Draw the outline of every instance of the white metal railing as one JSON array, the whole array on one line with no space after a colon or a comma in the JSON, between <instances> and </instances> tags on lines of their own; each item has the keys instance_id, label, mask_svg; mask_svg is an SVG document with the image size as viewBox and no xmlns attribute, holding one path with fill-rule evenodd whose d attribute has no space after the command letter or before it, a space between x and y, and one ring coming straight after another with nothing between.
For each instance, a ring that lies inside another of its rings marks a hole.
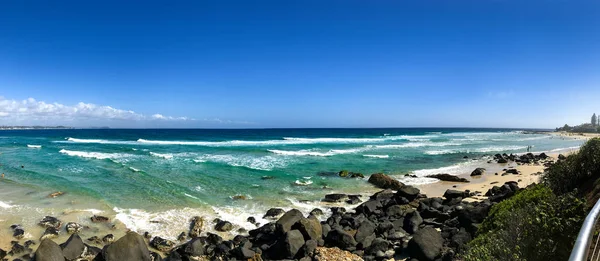
<instances>
[{"instance_id":1,"label":"white metal railing","mask_svg":"<svg viewBox=\"0 0 600 261\"><path fill-rule=\"evenodd\" d=\"M591 252L590 248L594 235L595 229L600 217L600 200L598 200L590 212L587 216L582 226L570 256L569 261L579 261L596 260L600 259L600 248L598 248L598 239L596 242Z\"/></svg>"}]
</instances>

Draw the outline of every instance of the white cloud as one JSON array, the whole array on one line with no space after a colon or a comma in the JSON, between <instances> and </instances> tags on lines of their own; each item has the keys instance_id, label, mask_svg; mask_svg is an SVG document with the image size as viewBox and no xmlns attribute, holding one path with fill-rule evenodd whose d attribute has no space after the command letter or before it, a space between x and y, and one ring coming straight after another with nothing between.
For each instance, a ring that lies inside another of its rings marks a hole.
<instances>
[{"instance_id":1,"label":"white cloud","mask_svg":"<svg viewBox=\"0 0 600 261\"><path fill-rule=\"evenodd\" d=\"M195 119L184 117L163 116L162 114L156 114L149 116L129 110L116 109L110 106L106 106L80 102L71 106L58 103L48 103L30 98L20 101L8 99L0 96L0 118L5 122L31 122L42 121L46 122L50 121L63 122L83 120L104 120L141 121L187 121Z\"/></svg>"}]
</instances>

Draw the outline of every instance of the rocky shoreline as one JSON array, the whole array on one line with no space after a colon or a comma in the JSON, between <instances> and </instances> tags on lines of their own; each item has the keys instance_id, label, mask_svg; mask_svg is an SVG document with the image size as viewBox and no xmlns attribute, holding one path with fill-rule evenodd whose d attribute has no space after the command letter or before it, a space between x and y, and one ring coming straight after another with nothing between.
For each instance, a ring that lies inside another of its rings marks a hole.
<instances>
[{"instance_id":1,"label":"rocky shoreline","mask_svg":"<svg viewBox=\"0 0 600 261\"><path fill-rule=\"evenodd\" d=\"M217 231L230 231L234 226L227 220L205 220L201 217L191 217L189 227L179 237L177 242L143 233L128 232L116 241L113 234L94 236L84 240L79 236L80 232L89 228L73 222L65 224L56 218L48 216L42 218L38 224L45 229L38 242L30 240L22 242L27 229L17 224L11 226L13 233L12 247L8 250L0 250L0 260L35 260L39 261L72 260L232 260L386 260L394 259L423 260L456 260L456 256L476 234L480 223L484 220L493 205L513 195L520 189L516 180L489 189L484 195L488 197L480 201L463 200L476 196L476 192L447 189L442 197L426 197L418 188L404 184L384 174L378 173L370 176L369 182L382 190L365 199L359 195L331 194L325 196L324 202L344 202L350 204L360 204L355 208L331 207L331 215L325 219L323 209L316 208L307 216L298 210L270 209L263 217L272 221L266 224L257 224L255 218L248 218L248 222L255 224L258 228L240 234L230 239L225 239L216 234L205 232L210 226ZM497 162L516 162L520 164L540 164L547 165L553 162L544 154L537 155L529 154L518 156L496 154L493 160ZM100 216L91 216L91 222L111 226L111 219ZM68 240L59 245L52 240L60 233L72 234ZM479 175L491 175L477 168L472 174ZM507 169L506 175L518 175Z\"/></svg>"}]
</instances>

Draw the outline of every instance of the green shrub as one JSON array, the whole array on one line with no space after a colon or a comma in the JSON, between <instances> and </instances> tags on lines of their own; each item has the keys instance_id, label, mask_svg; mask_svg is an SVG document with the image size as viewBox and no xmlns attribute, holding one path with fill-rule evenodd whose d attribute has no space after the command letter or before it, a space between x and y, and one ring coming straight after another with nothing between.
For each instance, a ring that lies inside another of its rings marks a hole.
<instances>
[{"instance_id":1,"label":"green shrub","mask_svg":"<svg viewBox=\"0 0 600 261\"><path fill-rule=\"evenodd\" d=\"M579 194L582 195L592 188L588 186L600 177L600 138L592 138L580 148L579 152L568 156L565 160L561 160L551 166L542 177L542 182L552 189L556 193L560 195L571 192L575 189L579 189Z\"/></svg>"},{"instance_id":2,"label":"green shrub","mask_svg":"<svg viewBox=\"0 0 600 261\"><path fill-rule=\"evenodd\" d=\"M489 215L482 224L477 237L468 244L468 249L462 256L463 260L483 261L488 260L519 260L528 261L541 260L545 261L552 260L567 260L586 214L584 201L576 197L572 193L556 196L547 186L540 184L529 187L511 198L492 207Z\"/></svg>"}]
</instances>

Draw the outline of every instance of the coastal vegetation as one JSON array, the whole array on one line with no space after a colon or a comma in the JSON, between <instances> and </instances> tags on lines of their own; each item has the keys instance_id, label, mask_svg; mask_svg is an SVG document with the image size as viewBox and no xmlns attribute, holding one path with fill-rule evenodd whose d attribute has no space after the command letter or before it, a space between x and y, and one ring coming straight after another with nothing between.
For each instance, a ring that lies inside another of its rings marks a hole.
<instances>
[{"instance_id":1,"label":"coastal vegetation","mask_svg":"<svg viewBox=\"0 0 600 261\"><path fill-rule=\"evenodd\" d=\"M541 179L541 184L533 185L519 192L515 196L492 207L488 216L482 224L476 238L468 244L468 249L463 255L463 260L567 260L588 210L597 201L600 188L600 138L593 138L581 147L580 151L565 157L561 155L558 161L550 166L543 175Z\"/></svg>"}]
</instances>

